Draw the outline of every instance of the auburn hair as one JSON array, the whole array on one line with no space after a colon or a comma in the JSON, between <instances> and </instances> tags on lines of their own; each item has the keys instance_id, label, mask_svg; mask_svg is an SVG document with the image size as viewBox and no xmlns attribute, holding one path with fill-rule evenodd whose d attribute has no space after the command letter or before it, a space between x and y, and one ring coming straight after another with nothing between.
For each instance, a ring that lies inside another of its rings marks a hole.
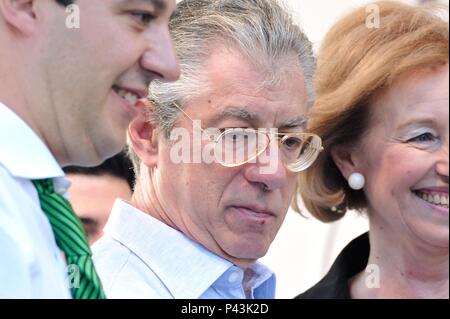
<instances>
[{"instance_id":1,"label":"auburn hair","mask_svg":"<svg viewBox=\"0 0 450 319\"><path fill-rule=\"evenodd\" d=\"M378 92L387 87L401 75L419 69L435 68L448 64L449 44L449 33L448 24L437 13L443 7L414 6L392 1L380 1L360 8L343 18L328 32L320 49L315 80L316 100L310 114L309 131L322 137L324 150L314 164L308 169L300 174L296 192L300 194L306 208L313 216L325 222L335 221L342 217L348 209L365 210L367 203L363 191L355 191L350 188L331 157L331 150L337 145L350 146L356 144L368 129L370 124L370 107ZM367 8L375 8L379 10L379 26L367 25L370 18ZM294 199L293 208L300 212L299 196ZM448 7L444 11L448 13Z\"/></svg>"}]
</instances>

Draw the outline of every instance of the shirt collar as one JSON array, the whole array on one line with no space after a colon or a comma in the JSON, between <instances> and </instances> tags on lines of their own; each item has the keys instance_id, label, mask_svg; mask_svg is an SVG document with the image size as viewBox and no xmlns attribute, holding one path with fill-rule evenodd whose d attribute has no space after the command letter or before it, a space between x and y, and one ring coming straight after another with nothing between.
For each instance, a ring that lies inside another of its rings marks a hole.
<instances>
[{"instance_id":1,"label":"shirt collar","mask_svg":"<svg viewBox=\"0 0 450 319\"><path fill-rule=\"evenodd\" d=\"M244 276L244 271L240 268L236 266L233 266L226 271L212 286L222 291L226 291L232 288L238 288L242 287L248 293L250 293L252 298L261 299L271 299L275 298L275 290L276 280L275 275L269 268L258 262L256 262L247 269Z\"/></svg>"},{"instance_id":2,"label":"shirt collar","mask_svg":"<svg viewBox=\"0 0 450 319\"><path fill-rule=\"evenodd\" d=\"M224 258L214 254L182 233L170 227L158 220L121 200L116 200L109 219L105 227L104 232L120 242L140 258L161 280L173 296L177 299L198 299L210 286L224 284L224 278L229 278L228 274L237 273L232 276L239 276L238 268ZM264 268L258 263L254 268L260 279L254 286L260 286L264 280L274 279L273 273L269 271L262 273ZM242 276L239 281L242 283Z\"/></svg>"},{"instance_id":3,"label":"shirt collar","mask_svg":"<svg viewBox=\"0 0 450 319\"><path fill-rule=\"evenodd\" d=\"M0 165L2 165L15 177L30 179L38 179L58 177L63 177L64 173L48 148L33 130L16 114L10 109L0 102L0 144L3 150L0 154Z\"/></svg>"}]
</instances>

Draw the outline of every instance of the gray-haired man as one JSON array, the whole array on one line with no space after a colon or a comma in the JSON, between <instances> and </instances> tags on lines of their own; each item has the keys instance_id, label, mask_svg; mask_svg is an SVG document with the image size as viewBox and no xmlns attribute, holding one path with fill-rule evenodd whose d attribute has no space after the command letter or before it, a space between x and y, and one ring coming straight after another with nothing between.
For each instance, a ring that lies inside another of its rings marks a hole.
<instances>
[{"instance_id":1,"label":"gray-haired man","mask_svg":"<svg viewBox=\"0 0 450 319\"><path fill-rule=\"evenodd\" d=\"M187 0L180 2L170 24L182 71L180 80L172 84L152 83L148 119L133 121L129 129L129 138L138 178L131 203L116 202L102 238L94 245L94 259L108 296L112 298L273 298L275 285L274 273L256 261L266 253L284 219L295 190L297 173L312 163L320 149L320 138L303 132L308 103L312 100L312 79L314 60L310 42L275 0Z\"/></svg>"}]
</instances>

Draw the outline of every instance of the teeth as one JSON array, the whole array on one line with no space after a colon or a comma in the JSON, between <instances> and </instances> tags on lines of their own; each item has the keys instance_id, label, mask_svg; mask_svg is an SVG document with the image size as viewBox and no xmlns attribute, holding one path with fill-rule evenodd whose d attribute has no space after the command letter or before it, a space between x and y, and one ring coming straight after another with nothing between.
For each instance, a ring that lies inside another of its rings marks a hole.
<instances>
[{"instance_id":1,"label":"teeth","mask_svg":"<svg viewBox=\"0 0 450 319\"><path fill-rule=\"evenodd\" d=\"M135 105L138 99L138 98L135 94L128 92L125 97L125 100L131 105Z\"/></svg>"},{"instance_id":2,"label":"teeth","mask_svg":"<svg viewBox=\"0 0 450 319\"><path fill-rule=\"evenodd\" d=\"M440 206L448 207L449 202L449 198L448 195L434 194L427 193L423 192L416 192L417 195L422 199L432 204L437 205L442 205Z\"/></svg>"},{"instance_id":3,"label":"teeth","mask_svg":"<svg viewBox=\"0 0 450 319\"><path fill-rule=\"evenodd\" d=\"M428 201L431 203L436 204L435 200L434 202L435 197L434 196L430 194L429 196L428 194Z\"/></svg>"},{"instance_id":4,"label":"teeth","mask_svg":"<svg viewBox=\"0 0 450 319\"><path fill-rule=\"evenodd\" d=\"M137 95L131 92L121 89L120 89L116 91L118 95L125 99L129 105L135 105L137 101L139 98Z\"/></svg>"},{"instance_id":5,"label":"teeth","mask_svg":"<svg viewBox=\"0 0 450 319\"><path fill-rule=\"evenodd\" d=\"M434 203L439 204L441 204L441 198L440 196L436 194L435 196L434 194Z\"/></svg>"}]
</instances>

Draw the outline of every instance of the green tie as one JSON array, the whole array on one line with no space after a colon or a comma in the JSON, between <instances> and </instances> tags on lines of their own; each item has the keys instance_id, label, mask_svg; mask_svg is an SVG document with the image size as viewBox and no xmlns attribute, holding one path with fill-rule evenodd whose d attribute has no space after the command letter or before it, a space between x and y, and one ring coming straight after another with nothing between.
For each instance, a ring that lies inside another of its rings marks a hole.
<instances>
[{"instance_id":1,"label":"green tie","mask_svg":"<svg viewBox=\"0 0 450 319\"><path fill-rule=\"evenodd\" d=\"M104 299L105 297L99 277L95 270L93 262L91 257L92 253L89 247L85 232L81 223L75 214L70 204L64 197L59 194L55 193L52 179L33 180L33 182L39 195L40 203L42 209L47 216L51 225L58 246L65 254L67 264L78 267L79 281L75 280L78 284L72 285L77 287L71 287L74 299Z\"/></svg>"}]
</instances>

